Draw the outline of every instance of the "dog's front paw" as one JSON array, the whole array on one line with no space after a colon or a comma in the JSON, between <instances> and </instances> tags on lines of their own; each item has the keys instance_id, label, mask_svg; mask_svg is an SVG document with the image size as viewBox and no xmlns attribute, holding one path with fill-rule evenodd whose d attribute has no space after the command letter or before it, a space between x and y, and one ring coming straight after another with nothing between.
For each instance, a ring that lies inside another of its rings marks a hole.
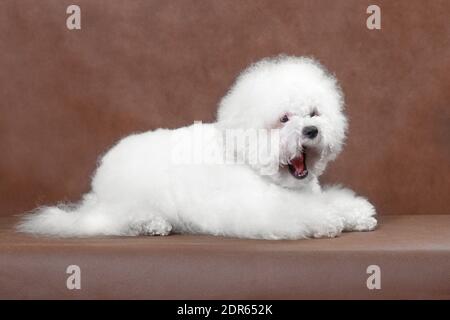
<instances>
[{"instance_id":1,"label":"dog's front paw","mask_svg":"<svg viewBox=\"0 0 450 320\"><path fill-rule=\"evenodd\" d=\"M330 215L325 219L324 223L319 225L315 227L313 233L312 232L312 237L317 238L333 238L338 236L341 234L345 227L345 222L343 218L338 216Z\"/></svg>"},{"instance_id":2,"label":"dog's front paw","mask_svg":"<svg viewBox=\"0 0 450 320\"><path fill-rule=\"evenodd\" d=\"M376 213L375 209L371 203L364 198L359 197L354 199L349 207L347 208L348 212L345 213L345 231L371 231L375 229L377 225L377 220L373 217Z\"/></svg>"},{"instance_id":3,"label":"dog's front paw","mask_svg":"<svg viewBox=\"0 0 450 320\"><path fill-rule=\"evenodd\" d=\"M375 229L377 225L377 220L373 217L363 217L358 220L357 220L352 229L354 231L371 231Z\"/></svg>"}]
</instances>

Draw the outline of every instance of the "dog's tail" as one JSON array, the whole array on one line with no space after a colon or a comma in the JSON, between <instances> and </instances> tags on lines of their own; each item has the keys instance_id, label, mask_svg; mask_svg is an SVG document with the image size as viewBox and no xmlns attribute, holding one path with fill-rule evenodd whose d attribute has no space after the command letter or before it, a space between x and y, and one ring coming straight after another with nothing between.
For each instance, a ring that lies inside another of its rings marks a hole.
<instances>
[{"instance_id":1,"label":"dog's tail","mask_svg":"<svg viewBox=\"0 0 450 320\"><path fill-rule=\"evenodd\" d=\"M69 207L61 205L62 206L48 207L41 207L23 217L17 228L18 231L27 233L60 236L68 236L76 234L77 226L77 222L80 218L80 214L75 210L71 210Z\"/></svg>"},{"instance_id":2,"label":"dog's tail","mask_svg":"<svg viewBox=\"0 0 450 320\"><path fill-rule=\"evenodd\" d=\"M24 216L17 227L18 231L32 234L65 237L89 236L107 234L115 231L113 226L109 225L112 217L98 205L94 196L87 194L79 205L61 205L50 207L41 207Z\"/></svg>"}]
</instances>

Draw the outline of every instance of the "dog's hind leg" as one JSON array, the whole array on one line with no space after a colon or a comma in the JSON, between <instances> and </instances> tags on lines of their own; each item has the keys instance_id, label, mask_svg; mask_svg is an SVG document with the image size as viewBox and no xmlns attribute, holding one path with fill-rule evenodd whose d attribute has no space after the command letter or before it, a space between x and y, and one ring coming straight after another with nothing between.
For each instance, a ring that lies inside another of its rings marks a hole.
<instances>
[{"instance_id":1,"label":"dog's hind leg","mask_svg":"<svg viewBox=\"0 0 450 320\"><path fill-rule=\"evenodd\" d=\"M155 217L137 220L130 222L128 235L144 235L151 236L158 235L163 236L168 235L172 230L172 226L166 219L156 216Z\"/></svg>"},{"instance_id":2,"label":"dog's hind leg","mask_svg":"<svg viewBox=\"0 0 450 320\"><path fill-rule=\"evenodd\" d=\"M43 207L31 214L24 217L18 227L18 231L52 236L67 237L114 235L136 236L137 235L168 235L172 229L171 225L168 221L156 214L149 213L149 208L144 208L134 205L123 203L116 204L110 201L99 201L95 194L87 194L79 204L68 206Z\"/></svg>"}]
</instances>

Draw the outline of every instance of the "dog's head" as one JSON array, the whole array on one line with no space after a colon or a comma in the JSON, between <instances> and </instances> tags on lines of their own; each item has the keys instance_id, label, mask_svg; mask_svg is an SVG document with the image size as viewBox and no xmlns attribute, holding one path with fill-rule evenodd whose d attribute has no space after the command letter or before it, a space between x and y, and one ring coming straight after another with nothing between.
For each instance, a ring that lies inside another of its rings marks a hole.
<instances>
[{"instance_id":1,"label":"dog's head","mask_svg":"<svg viewBox=\"0 0 450 320\"><path fill-rule=\"evenodd\" d=\"M347 122L343 110L344 101L342 93L336 79L322 66L316 61L310 58L281 56L275 58L265 59L251 66L240 75L226 96L221 100L218 111L218 124L221 129L265 130L278 133L277 157L271 163L277 162L277 170L272 171L267 176L280 185L288 187L300 187L315 177L321 174L329 161L334 159L341 150L345 137ZM271 164L266 162L252 165L258 170Z\"/></svg>"}]
</instances>

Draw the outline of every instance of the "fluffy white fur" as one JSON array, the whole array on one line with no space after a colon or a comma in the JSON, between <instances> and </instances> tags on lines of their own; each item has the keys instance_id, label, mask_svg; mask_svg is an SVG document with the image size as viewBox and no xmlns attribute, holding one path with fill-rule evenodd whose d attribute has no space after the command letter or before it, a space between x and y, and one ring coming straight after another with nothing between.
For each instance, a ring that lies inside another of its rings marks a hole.
<instances>
[{"instance_id":1,"label":"fluffy white fur","mask_svg":"<svg viewBox=\"0 0 450 320\"><path fill-rule=\"evenodd\" d=\"M337 236L343 231L365 231L374 229L377 223L374 208L365 198L357 196L350 190L338 187L320 188L318 178L330 160L334 159L341 149L344 141L347 124L343 111L343 96L335 78L311 58L281 56L258 62L243 72L219 105L217 122L203 125L209 145L222 152L222 133L228 129L279 129L280 137L278 170L269 175L261 173L261 165L248 163L234 164L183 164L183 158L189 158L189 146L177 156L180 162L174 164L173 147L192 133L194 125L174 130L160 129L126 137L107 152L102 159L92 181L92 189L78 204L39 208L24 218L18 227L21 232L58 236L137 235L166 235L172 232L220 235L247 238L276 239L293 239ZM287 168L291 161L305 151L308 174L305 179L296 179ZM319 135L312 139L304 136L302 129L307 126L316 126ZM246 151L242 148L234 150L237 155ZM288 121L279 121L284 115L288 115Z\"/></svg>"}]
</instances>

